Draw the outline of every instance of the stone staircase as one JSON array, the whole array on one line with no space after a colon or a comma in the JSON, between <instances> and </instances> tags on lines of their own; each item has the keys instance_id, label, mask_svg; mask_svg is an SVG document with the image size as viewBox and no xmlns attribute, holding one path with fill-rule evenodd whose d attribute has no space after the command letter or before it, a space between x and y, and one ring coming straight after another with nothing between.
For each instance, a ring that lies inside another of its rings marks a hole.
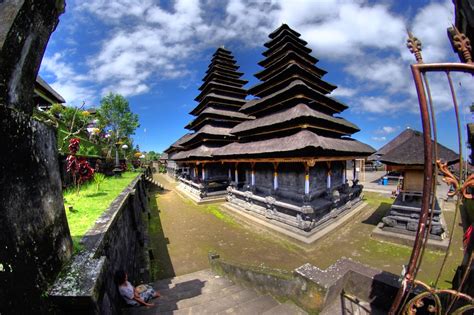
<instances>
[{"instance_id":1,"label":"stone staircase","mask_svg":"<svg viewBox=\"0 0 474 315\"><path fill-rule=\"evenodd\" d=\"M161 280L153 284L153 287L161 292L161 297L152 301L156 305L153 307L139 307L127 308L124 313L129 314L224 314L269 314L273 315L288 314L308 314L301 309L293 304L288 302L282 304L269 295L260 293L252 289L238 285L227 279L218 276L208 269L170 279Z\"/></svg>"}]
</instances>

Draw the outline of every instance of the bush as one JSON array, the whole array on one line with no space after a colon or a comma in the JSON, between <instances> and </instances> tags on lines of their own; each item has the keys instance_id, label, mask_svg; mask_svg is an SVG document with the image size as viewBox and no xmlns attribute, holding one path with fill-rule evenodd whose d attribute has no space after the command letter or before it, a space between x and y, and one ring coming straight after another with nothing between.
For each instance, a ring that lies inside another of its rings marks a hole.
<instances>
[{"instance_id":1,"label":"bush","mask_svg":"<svg viewBox=\"0 0 474 315\"><path fill-rule=\"evenodd\" d=\"M100 189L100 185L104 182L106 178L104 174L102 173L95 173L93 178L96 185L96 191L98 192Z\"/></svg>"}]
</instances>

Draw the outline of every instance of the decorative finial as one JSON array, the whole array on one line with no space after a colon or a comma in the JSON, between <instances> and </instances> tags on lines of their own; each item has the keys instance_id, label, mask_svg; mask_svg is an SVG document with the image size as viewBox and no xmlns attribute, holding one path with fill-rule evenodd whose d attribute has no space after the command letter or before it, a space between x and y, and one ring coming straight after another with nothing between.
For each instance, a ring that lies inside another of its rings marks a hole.
<instances>
[{"instance_id":1,"label":"decorative finial","mask_svg":"<svg viewBox=\"0 0 474 315\"><path fill-rule=\"evenodd\" d=\"M456 27L457 26L452 25L452 27L448 28L448 34L451 41L453 47L455 51L457 51L463 61L467 63L472 63L471 46L471 44L469 38L464 34L459 31Z\"/></svg>"},{"instance_id":2,"label":"decorative finial","mask_svg":"<svg viewBox=\"0 0 474 315\"><path fill-rule=\"evenodd\" d=\"M420 40L416 37L408 30L407 29L408 36L407 43L407 47L412 54L414 54L416 59L417 63L423 63L422 55L421 53L422 49L422 45Z\"/></svg>"},{"instance_id":3,"label":"decorative finial","mask_svg":"<svg viewBox=\"0 0 474 315\"><path fill-rule=\"evenodd\" d=\"M221 49L225 49L225 46L222 44L220 47Z\"/></svg>"}]
</instances>

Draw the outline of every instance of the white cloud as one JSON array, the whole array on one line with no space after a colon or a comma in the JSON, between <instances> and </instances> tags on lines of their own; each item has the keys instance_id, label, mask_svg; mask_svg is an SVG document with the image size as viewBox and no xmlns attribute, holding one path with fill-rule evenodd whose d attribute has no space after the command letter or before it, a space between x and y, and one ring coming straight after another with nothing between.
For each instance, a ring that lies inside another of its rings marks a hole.
<instances>
[{"instance_id":1,"label":"white cloud","mask_svg":"<svg viewBox=\"0 0 474 315\"><path fill-rule=\"evenodd\" d=\"M361 112L366 112L380 114L388 114L400 111L401 110L413 110L409 101L405 100L405 101L398 102L390 99L384 96L364 96L360 97L354 105L354 110Z\"/></svg>"},{"instance_id":2,"label":"white cloud","mask_svg":"<svg viewBox=\"0 0 474 315\"><path fill-rule=\"evenodd\" d=\"M202 50L228 43L244 46L262 46L267 39L268 34L282 23L287 23L300 33L314 51L313 55L318 58L334 60L340 64L348 76L344 86L336 89L332 95L351 98L350 105L357 111L377 114L394 113L401 110L413 113L418 111L418 103L409 66L414 60L405 47L406 24L423 43L423 53L427 61L442 60L451 54L445 30L453 22L451 0L433 1L407 17L400 15L386 1L379 5L365 0L348 1L344 0L295 0L291 1L277 0L266 1L232 0L225 2L190 0L177 0L166 3L149 0L92 0L78 4L74 11L83 16L87 15L108 25L109 29L98 46L100 51L86 57L87 75L81 78L74 69L53 56L49 62L56 62L49 69L58 72L56 85L65 90L68 84L72 98L78 99L92 93L84 84L93 81L102 94L112 89L127 96L147 93L162 80L183 78L188 86L193 74L190 70L192 63L201 58ZM443 112L450 108L450 98L444 94L447 87L440 78L430 78L436 107ZM467 100L473 94L472 81L460 79L465 85L460 97ZM87 20L83 20L84 27Z\"/></svg>"},{"instance_id":3,"label":"white cloud","mask_svg":"<svg viewBox=\"0 0 474 315\"><path fill-rule=\"evenodd\" d=\"M375 137L375 136L371 138L372 140L380 142L385 141L388 139L384 136L380 137Z\"/></svg>"},{"instance_id":4,"label":"white cloud","mask_svg":"<svg viewBox=\"0 0 474 315\"><path fill-rule=\"evenodd\" d=\"M390 126L384 126L374 132L377 134L379 134L386 135L391 134L399 130L401 128L398 126L394 127Z\"/></svg>"},{"instance_id":5,"label":"white cloud","mask_svg":"<svg viewBox=\"0 0 474 315\"><path fill-rule=\"evenodd\" d=\"M45 56L42 61L41 68L41 74L45 76L45 80L65 99L68 104L79 106L83 101L90 105L96 101L96 96L93 89L89 88L85 82L89 79L87 76L78 74L72 67L63 60L65 56L59 53L56 53L52 56Z\"/></svg>"}]
</instances>

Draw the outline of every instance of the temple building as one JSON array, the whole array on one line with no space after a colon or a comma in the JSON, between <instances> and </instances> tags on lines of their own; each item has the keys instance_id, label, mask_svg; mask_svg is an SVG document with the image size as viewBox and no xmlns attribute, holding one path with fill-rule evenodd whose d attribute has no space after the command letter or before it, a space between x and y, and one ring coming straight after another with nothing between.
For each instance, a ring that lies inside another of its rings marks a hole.
<instances>
[{"instance_id":1,"label":"temple building","mask_svg":"<svg viewBox=\"0 0 474 315\"><path fill-rule=\"evenodd\" d=\"M166 153L166 172L169 177L177 181L180 176L187 174L188 170L187 166L180 165L175 161L174 156L185 148L180 144L185 141L190 136L189 132L181 137L167 148L164 152L164 156Z\"/></svg>"},{"instance_id":2,"label":"temple building","mask_svg":"<svg viewBox=\"0 0 474 315\"><path fill-rule=\"evenodd\" d=\"M236 70L240 69L230 51L220 47L214 54L200 88L200 93L195 99L199 104L189 113L197 117L184 128L194 131L187 135L179 144L182 148L172 157L181 167L188 168L189 172L185 172L178 178L181 182L178 188L185 192L190 193L192 198L198 202L220 199L224 200L230 180L229 167L214 158L213 154L215 150L230 143L236 139L230 132L234 126L250 118L239 110L246 102L247 91L242 87L248 82L239 78L244 74Z\"/></svg>"},{"instance_id":3,"label":"temple building","mask_svg":"<svg viewBox=\"0 0 474 315\"><path fill-rule=\"evenodd\" d=\"M307 47L307 42L300 38L300 34L284 24L269 35L270 40L264 44L267 49L262 54L266 57L258 64L265 68L254 75L263 82L250 88L249 93L256 95L255 99L247 102L239 111L256 119L242 122L233 128L230 132L239 139L215 151L214 156L226 163L233 163L234 176L232 185L228 189L228 202L235 207L297 231L309 231L330 222L342 212L347 212L359 201L362 188L356 179L350 186L346 179L346 161L365 157L376 151L371 147L349 137L360 129L343 118L335 116L349 107L328 95L337 87L321 79L327 72L315 65L319 61L310 54L312 50Z\"/></svg>"},{"instance_id":4,"label":"temple building","mask_svg":"<svg viewBox=\"0 0 474 315\"><path fill-rule=\"evenodd\" d=\"M403 179L400 185L400 191L390 210L383 218L377 229L387 232L414 236L418 226L419 217L421 210L421 199L423 190L424 174L424 156L423 133L419 131L411 129L406 129L391 141L381 148L375 153L378 157L379 161L387 165L387 170L399 172ZM433 214L433 223L431 224L430 237L435 240L440 240L444 238L446 230L440 206L436 197ZM436 146L438 157L444 164L451 165L459 161L459 155L453 151L438 143Z\"/></svg>"},{"instance_id":5,"label":"temple building","mask_svg":"<svg viewBox=\"0 0 474 315\"><path fill-rule=\"evenodd\" d=\"M227 207L244 212L283 228L306 236L333 222L347 213L359 203L362 189L357 180L359 174L353 174L354 179L350 185L346 179L346 162L364 158L375 152L374 148L349 137L360 130L354 124L339 116L348 106L329 96L336 86L321 79L327 72L315 65L319 61L310 54L311 50L297 32L284 24L269 35L270 39L266 44L265 59L259 63L264 69L254 75L262 81L248 90L255 98L246 102L247 91L241 88L247 82L239 79L242 73L236 72L237 68L230 52L221 48L216 51L197 100L200 104L190 113L198 117L185 127L195 132L179 144L183 148L172 157L180 165L188 165L190 174L181 177L182 188L204 197L213 193L221 195L227 187Z\"/></svg>"}]
</instances>

